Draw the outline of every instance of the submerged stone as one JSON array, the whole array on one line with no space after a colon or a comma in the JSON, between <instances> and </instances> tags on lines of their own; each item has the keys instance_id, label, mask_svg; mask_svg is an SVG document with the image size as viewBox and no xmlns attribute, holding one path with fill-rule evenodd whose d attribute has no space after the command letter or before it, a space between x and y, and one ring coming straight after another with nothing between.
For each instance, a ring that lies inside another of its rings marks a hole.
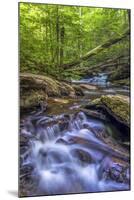
<instances>
[{"instance_id":1,"label":"submerged stone","mask_svg":"<svg viewBox=\"0 0 134 200\"><path fill-rule=\"evenodd\" d=\"M71 150L73 151L71 152L73 156L79 159L79 161L83 163L84 164L88 163L86 164L88 164L92 162L92 158L90 154L87 152L81 149L73 149L75 150Z\"/></svg>"}]
</instances>

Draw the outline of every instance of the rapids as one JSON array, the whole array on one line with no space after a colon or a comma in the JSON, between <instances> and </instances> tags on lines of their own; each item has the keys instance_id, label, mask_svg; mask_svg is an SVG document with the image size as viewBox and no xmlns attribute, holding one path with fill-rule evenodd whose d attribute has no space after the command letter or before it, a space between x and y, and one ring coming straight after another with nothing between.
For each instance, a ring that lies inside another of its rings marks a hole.
<instances>
[{"instance_id":1,"label":"rapids","mask_svg":"<svg viewBox=\"0 0 134 200\"><path fill-rule=\"evenodd\" d=\"M124 157L118 152L113 150L105 143L96 136L94 130L102 130L106 132L105 125L101 122L88 117L82 112L78 112L74 114L66 114L50 116L42 113L35 113L25 117L21 120L20 159L20 185L23 181L23 189L28 196L41 195L66 194L69 193L97 192L104 191L127 190L129 189L129 167L125 168L112 160L113 157L124 160ZM119 173L122 173L121 170L123 171L124 180L121 180ZM27 179L32 181L30 188ZM124 161L128 163L128 160Z\"/></svg>"},{"instance_id":2,"label":"rapids","mask_svg":"<svg viewBox=\"0 0 134 200\"><path fill-rule=\"evenodd\" d=\"M92 76L88 76L79 80L72 80L72 83L78 84L79 85L84 84L85 86L87 85L94 86L97 88L93 90L89 89L83 89L84 95L88 97L89 98L100 97L101 95L114 94L112 95L119 94L129 96L130 96L130 91L129 87L125 86L116 86L111 83L108 78L108 73L99 73L96 75Z\"/></svg>"},{"instance_id":3,"label":"rapids","mask_svg":"<svg viewBox=\"0 0 134 200\"><path fill-rule=\"evenodd\" d=\"M99 85L104 86L109 85L108 78L108 74L106 73L98 73L98 75L91 77L87 77L78 81L74 80L71 82L78 83L86 83L95 85Z\"/></svg>"}]
</instances>

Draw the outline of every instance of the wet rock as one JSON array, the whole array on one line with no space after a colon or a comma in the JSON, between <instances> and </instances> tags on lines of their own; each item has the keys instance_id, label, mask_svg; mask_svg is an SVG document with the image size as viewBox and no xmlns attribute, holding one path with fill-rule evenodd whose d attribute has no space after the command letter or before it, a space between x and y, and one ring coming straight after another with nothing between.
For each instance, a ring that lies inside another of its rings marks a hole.
<instances>
[{"instance_id":1,"label":"wet rock","mask_svg":"<svg viewBox=\"0 0 134 200\"><path fill-rule=\"evenodd\" d=\"M87 129L93 133L96 137L102 140L103 138L107 138L108 136L104 127L97 127L99 126L91 127L88 123L84 123L83 126L83 128Z\"/></svg>"},{"instance_id":2,"label":"wet rock","mask_svg":"<svg viewBox=\"0 0 134 200\"><path fill-rule=\"evenodd\" d=\"M125 96L121 95L104 95L99 98L100 99L96 99L91 103L94 103L96 106L96 108L100 108L104 109L107 113L113 117L118 121L129 127L130 125L130 109L129 98Z\"/></svg>"},{"instance_id":3,"label":"wet rock","mask_svg":"<svg viewBox=\"0 0 134 200\"><path fill-rule=\"evenodd\" d=\"M55 98L54 97L53 101L59 103L64 104L68 104L69 102L69 100L67 99Z\"/></svg>"},{"instance_id":4,"label":"wet rock","mask_svg":"<svg viewBox=\"0 0 134 200\"><path fill-rule=\"evenodd\" d=\"M29 174L31 174L34 169L34 166L30 164L27 164L23 166L20 168L20 176L21 178L26 175Z\"/></svg>"},{"instance_id":5,"label":"wet rock","mask_svg":"<svg viewBox=\"0 0 134 200\"><path fill-rule=\"evenodd\" d=\"M94 127L93 131L96 136L97 137L102 140L103 139L108 137L108 135L104 127Z\"/></svg>"},{"instance_id":6,"label":"wet rock","mask_svg":"<svg viewBox=\"0 0 134 200\"><path fill-rule=\"evenodd\" d=\"M83 95L83 91L82 91L81 87L73 85L70 84L63 81L59 81L50 77L47 76L37 75L29 73L21 73L20 76L20 108L21 112L26 112L32 109L37 109L39 106L41 110L46 110L47 106L47 101L48 97L55 97L68 96L72 98L75 98L78 94L79 96Z\"/></svg>"},{"instance_id":7,"label":"wet rock","mask_svg":"<svg viewBox=\"0 0 134 200\"><path fill-rule=\"evenodd\" d=\"M82 88L81 87L81 86L76 85L72 85L75 91L76 96L84 96L84 93Z\"/></svg>"},{"instance_id":8,"label":"wet rock","mask_svg":"<svg viewBox=\"0 0 134 200\"><path fill-rule=\"evenodd\" d=\"M62 119L58 121L59 127L59 128L61 132L68 129L70 121L68 120L70 120L70 116L68 115L64 115Z\"/></svg>"},{"instance_id":9,"label":"wet rock","mask_svg":"<svg viewBox=\"0 0 134 200\"><path fill-rule=\"evenodd\" d=\"M124 183L129 183L130 179L129 175L130 171L129 173L129 167L126 167L121 165L117 163L115 164L108 169L106 170L105 171L103 175L103 177L107 180L111 179L117 182Z\"/></svg>"},{"instance_id":10,"label":"wet rock","mask_svg":"<svg viewBox=\"0 0 134 200\"><path fill-rule=\"evenodd\" d=\"M81 108L80 110L84 112L86 115L94 118L99 119L106 121L109 121L107 117L105 117L107 116L102 113L94 110L84 109L86 108Z\"/></svg>"},{"instance_id":11,"label":"wet rock","mask_svg":"<svg viewBox=\"0 0 134 200\"><path fill-rule=\"evenodd\" d=\"M81 149L75 149L71 151L72 155L77 158L83 163L87 163L88 164L92 162L93 161L91 155L87 152Z\"/></svg>"},{"instance_id":12,"label":"wet rock","mask_svg":"<svg viewBox=\"0 0 134 200\"><path fill-rule=\"evenodd\" d=\"M20 137L20 146L28 146L29 144L29 137L27 135L21 134Z\"/></svg>"},{"instance_id":13,"label":"wet rock","mask_svg":"<svg viewBox=\"0 0 134 200\"><path fill-rule=\"evenodd\" d=\"M31 196L35 196L33 195L37 194L37 190L39 182L39 178L40 177L36 176L30 174L26 174L25 176L20 177L19 188L20 194L19 192L19 197Z\"/></svg>"},{"instance_id":14,"label":"wet rock","mask_svg":"<svg viewBox=\"0 0 134 200\"><path fill-rule=\"evenodd\" d=\"M130 142L128 141L124 142L122 142L121 145L127 149L129 150L130 148Z\"/></svg>"},{"instance_id":15,"label":"wet rock","mask_svg":"<svg viewBox=\"0 0 134 200\"><path fill-rule=\"evenodd\" d=\"M29 149L28 146L21 146L20 149L20 154L22 155L23 154Z\"/></svg>"},{"instance_id":16,"label":"wet rock","mask_svg":"<svg viewBox=\"0 0 134 200\"><path fill-rule=\"evenodd\" d=\"M38 153L39 155L40 157L40 155L45 158L47 156L47 152L42 148L41 148Z\"/></svg>"},{"instance_id":17,"label":"wet rock","mask_svg":"<svg viewBox=\"0 0 134 200\"><path fill-rule=\"evenodd\" d=\"M112 123L119 129L121 133L123 138L125 138L125 141L129 141L130 133L130 108L129 97L121 95L104 95L94 100L84 107L87 109L92 110L97 110L101 113L105 115L108 120Z\"/></svg>"},{"instance_id":18,"label":"wet rock","mask_svg":"<svg viewBox=\"0 0 134 200\"><path fill-rule=\"evenodd\" d=\"M109 174L110 178L118 182L123 182L123 178L120 170L119 172L118 169L114 168L111 168L109 172Z\"/></svg>"},{"instance_id":19,"label":"wet rock","mask_svg":"<svg viewBox=\"0 0 134 200\"><path fill-rule=\"evenodd\" d=\"M67 121L60 121L59 124L60 131L63 131L68 129L69 122Z\"/></svg>"},{"instance_id":20,"label":"wet rock","mask_svg":"<svg viewBox=\"0 0 134 200\"><path fill-rule=\"evenodd\" d=\"M40 92L42 90L47 96L52 97L60 97L61 95L66 96L75 96L75 89L71 84L67 83L64 81L59 81L53 78L47 76L37 75L29 73L21 73L20 76L20 82L21 88L23 91L30 90Z\"/></svg>"},{"instance_id":21,"label":"wet rock","mask_svg":"<svg viewBox=\"0 0 134 200\"><path fill-rule=\"evenodd\" d=\"M77 113L76 114L75 118L81 120L81 121L85 121L86 120L86 116L83 111Z\"/></svg>"},{"instance_id":22,"label":"wet rock","mask_svg":"<svg viewBox=\"0 0 134 200\"><path fill-rule=\"evenodd\" d=\"M46 109L47 105L46 100L47 102L47 94L42 90L36 91L38 90L30 90L32 89L26 90L26 91L22 89L22 91L20 95L20 107L22 112L27 111L29 111L33 109L37 109L39 107L44 110Z\"/></svg>"},{"instance_id":23,"label":"wet rock","mask_svg":"<svg viewBox=\"0 0 134 200\"><path fill-rule=\"evenodd\" d=\"M24 126L25 127L21 129L21 133L24 134L25 134L29 135L34 134L35 130L34 126L31 119L30 118L26 118L28 119L25 119Z\"/></svg>"},{"instance_id":24,"label":"wet rock","mask_svg":"<svg viewBox=\"0 0 134 200\"><path fill-rule=\"evenodd\" d=\"M20 154L19 163L21 167L23 163L23 158Z\"/></svg>"},{"instance_id":25,"label":"wet rock","mask_svg":"<svg viewBox=\"0 0 134 200\"><path fill-rule=\"evenodd\" d=\"M60 92L60 95L63 96L68 96L74 98L76 97L75 92L75 90L73 86L64 82L57 82Z\"/></svg>"},{"instance_id":26,"label":"wet rock","mask_svg":"<svg viewBox=\"0 0 134 200\"><path fill-rule=\"evenodd\" d=\"M33 140L37 140L36 136L33 136L24 134L20 134L20 142L19 140L20 144L20 150L24 152L25 151L27 150L25 149L29 149L30 151L30 141Z\"/></svg>"},{"instance_id":27,"label":"wet rock","mask_svg":"<svg viewBox=\"0 0 134 200\"><path fill-rule=\"evenodd\" d=\"M62 138L59 138L56 142L57 144L61 144L68 145L70 143L68 142Z\"/></svg>"}]
</instances>

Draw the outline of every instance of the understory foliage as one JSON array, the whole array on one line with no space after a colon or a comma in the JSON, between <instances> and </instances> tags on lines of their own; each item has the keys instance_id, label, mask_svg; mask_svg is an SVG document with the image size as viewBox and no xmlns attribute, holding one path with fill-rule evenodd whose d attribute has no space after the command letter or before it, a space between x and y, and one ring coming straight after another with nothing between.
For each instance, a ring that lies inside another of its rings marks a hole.
<instances>
[{"instance_id":1,"label":"understory foliage","mask_svg":"<svg viewBox=\"0 0 134 200\"><path fill-rule=\"evenodd\" d=\"M53 5L42 4L26 3L19 3L20 17L20 68L21 72L31 72L36 74L49 75L59 78L78 78L82 75L80 71L75 70L75 72L66 70L62 67L65 64L79 59L88 52L98 46L106 42L108 39L120 36L122 34L129 28L129 10L118 9L104 8L99 8L83 7L75 6ZM127 55L129 54L129 38L128 37L109 48L101 52L95 56L81 63L78 67L90 67L94 65L107 59L113 58L122 54Z\"/></svg>"}]
</instances>

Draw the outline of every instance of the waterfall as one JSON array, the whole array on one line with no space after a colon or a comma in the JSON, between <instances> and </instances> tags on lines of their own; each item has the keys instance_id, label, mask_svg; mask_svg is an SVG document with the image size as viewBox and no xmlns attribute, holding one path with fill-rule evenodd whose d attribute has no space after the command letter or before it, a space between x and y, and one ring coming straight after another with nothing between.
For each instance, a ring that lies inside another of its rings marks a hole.
<instances>
[{"instance_id":1,"label":"waterfall","mask_svg":"<svg viewBox=\"0 0 134 200\"><path fill-rule=\"evenodd\" d=\"M105 127L103 123L97 121L86 117L86 115L82 112L74 114L54 116L52 117L41 114L37 115L32 115L25 118L21 124L21 137L25 138L26 142L23 146L28 146L25 151L21 151L21 158L23 158L21 164L22 169L29 165L34 167L30 172L32 177L34 176L38 179L35 194L45 194L47 195L56 194L77 193L84 192L111 191L118 190L129 190L129 183L127 182L116 181L107 173L112 169L118 168L118 164L114 163L111 157L117 155L102 141L96 136L93 130L96 129L103 129L105 132ZM129 169L125 169L121 166L123 171ZM33 194L33 190L32 192L28 194Z\"/></svg>"},{"instance_id":2,"label":"waterfall","mask_svg":"<svg viewBox=\"0 0 134 200\"><path fill-rule=\"evenodd\" d=\"M72 80L73 83L77 83L90 84L101 86L108 86L109 85L108 78L108 74L106 73L98 73L98 74L92 77L90 77L84 78L78 81L74 80Z\"/></svg>"}]
</instances>

